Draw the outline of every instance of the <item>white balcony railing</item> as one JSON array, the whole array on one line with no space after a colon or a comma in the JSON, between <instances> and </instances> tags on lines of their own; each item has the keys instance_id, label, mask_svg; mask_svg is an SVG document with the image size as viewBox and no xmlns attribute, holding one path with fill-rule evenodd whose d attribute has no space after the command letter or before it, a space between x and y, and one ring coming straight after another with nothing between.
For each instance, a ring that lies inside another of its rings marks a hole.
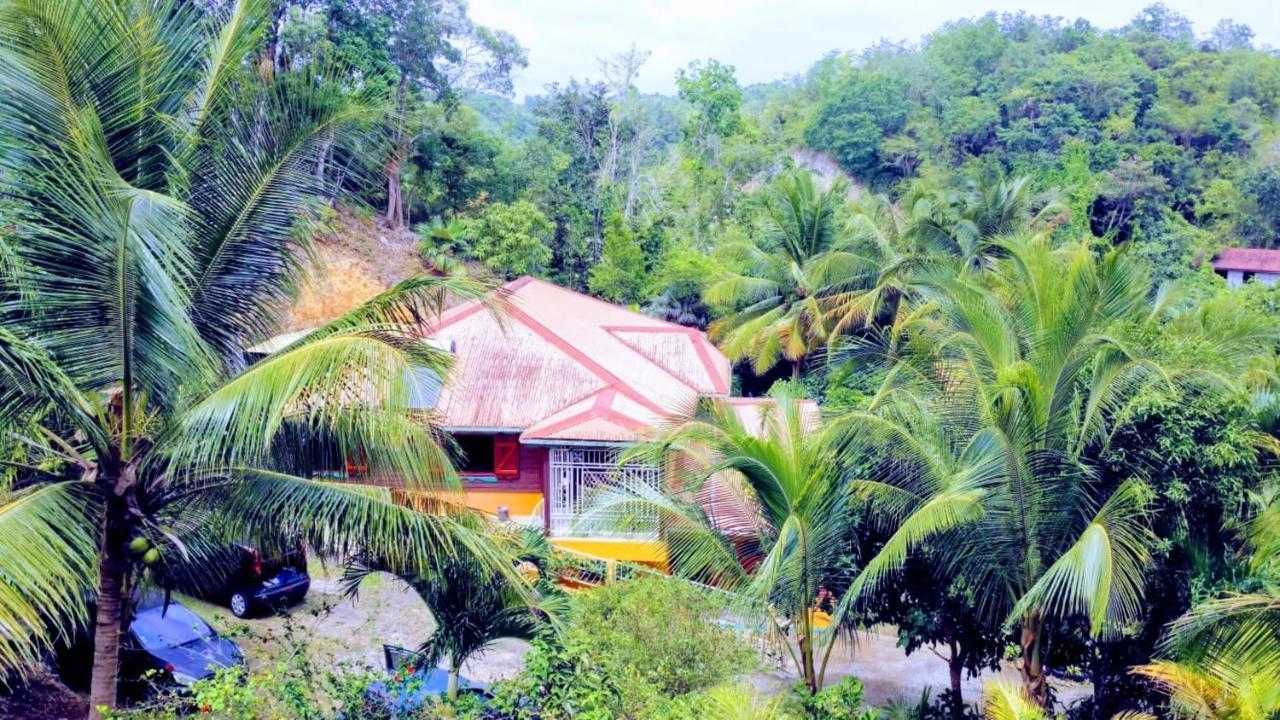
<instances>
[{"instance_id":1,"label":"white balcony railing","mask_svg":"<svg viewBox=\"0 0 1280 720\"><path fill-rule=\"evenodd\" d=\"M616 490L631 493L660 490L662 473L660 466L633 462L619 466L619 449L596 447L559 447L551 449L549 467L550 535L554 537L592 537L642 539L656 539L658 535L658 514L653 508L642 502L613 503L607 512L593 511L589 520L584 520L584 516L602 491Z\"/></svg>"}]
</instances>

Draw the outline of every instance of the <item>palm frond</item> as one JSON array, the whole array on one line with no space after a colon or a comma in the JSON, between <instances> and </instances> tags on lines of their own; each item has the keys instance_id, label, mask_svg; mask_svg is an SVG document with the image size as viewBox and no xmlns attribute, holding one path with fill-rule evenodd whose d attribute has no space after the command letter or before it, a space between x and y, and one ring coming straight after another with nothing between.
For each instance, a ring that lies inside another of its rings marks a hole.
<instances>
[{"instance_id":1,"label":"palm frond","mask_svg":"<svg viewBox=\"0 0 1280 720\"><path fill-rule=\"evenodd\" d=\"M301 537L319 554L344 558L359 555L378 558L388 572L407 575L439 573L461 557L516 584L525 582L513 567L510 555L491 539L492 532L481 517L465 513L445 514L420 512L396 501L389 488L314 480L256 468L228 468L225 472L231 480L221 492L207 494L201 502L217 504L227 517L247 528L268 526L284 537Z\"/></svg>"},{"instance_id":2,"label":"palm frond","mask_svg":"<svg viewBox=\"0 0 1280 720\"><path fill-rule=\"evenodd\" d=\"M425 417L416 420L410 412L423 369L443 378L448 355L417 340L392 331L355 329L331 334L288 349L264 359L208 395L179 417L158 448L173 466L197 471L235 466L258 466L269 462L273 444L287 420L334 435L344 458L364 458L373 470L398 475L410 488L438 490L451 488L456 480L449 460Z\"/></svg>"},{"instance_id":3,"label":"palm frond","mask_svg":"<svg viewBox=\"0 0 1280 720\"><path fill-rule=\"evenodd\" d=\"M1048 716L1043 707L1028 695L1020 684L999 680L991 680L983 684L983 715L986 720L1048 720Z\"/></svg>"},{"instance_id":4,"label":"palm frond","mask_svg":"<svg viewBox=\"0 0 1280 720\"><path fill-rule=\"evenodd\" d=\"M1011 615L1016 618L1032 607L1043 607L1056 616L1066 616L1077 613L1088 616L1092 635L1108 637L1121 632L1121 625L1137 617L1140 612L1143 589L1143 570L1148 560L1153 537L1146 525L1146 488L1131 480L1117 489L1094 517L1074 545L1059 557L1016 604Z\"/></svg>"},{"instance_id":5,"label":"palm frond","mask_svg":"<svg viewBox=\"0 0 1280 720\"><path fill-rule=\"evenodd\" d=\"M38 662L58 643L70 640L69 632L87 621L87 592L95 586L98 542L96 521L101 514L100 500L89 485L79 482L63 482L46 485L6 497L0 496L0 565L0 683Z\"/></svg>"}]
</instances>

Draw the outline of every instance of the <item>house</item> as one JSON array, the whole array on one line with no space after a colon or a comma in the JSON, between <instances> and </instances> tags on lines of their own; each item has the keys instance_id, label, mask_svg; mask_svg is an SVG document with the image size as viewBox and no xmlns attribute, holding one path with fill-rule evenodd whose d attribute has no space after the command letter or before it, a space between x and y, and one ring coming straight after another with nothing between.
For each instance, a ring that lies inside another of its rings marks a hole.
<instances>
[{"instance_id":1,"label":"house","mask_svg":"<svg viewBox=\"0 0 1280 720\"><path fill-rule=\"evenodd\" d=\"M701 396L729 397L731 364L701 331L651 318L532 277L523 277L505 286L510 309L499 317L473 301L449 308L432 328L430 338L455 354L455 365L435 407L440 422L456 441L462 456L458 462L469 507L543 528L556 545L611 559L663 563L666 551L658 540L658 519L639 510L588 524L582 518L592 489L606 482L637 490L661 488L662 468L634 461L618 467L619 453L651 432L674 413L689 408ZM758 401L735 399L746 411ZM728 516L727 524L742 521Z\"/></svg>"},{"instance_id":2,"label":"house","mask_svg":"<svg viewBox=\"0 0 1280 720\"><path fill-rule=\"evenodd\" d=\"M1215 273L1226 278L1228 285L1232 287L1238 287L1252 279L1265 285L1271 285L1280 279L1280 250L1244 248L1227 248L1215 255L1211 262Z\"/></svg>"}]
</instances>

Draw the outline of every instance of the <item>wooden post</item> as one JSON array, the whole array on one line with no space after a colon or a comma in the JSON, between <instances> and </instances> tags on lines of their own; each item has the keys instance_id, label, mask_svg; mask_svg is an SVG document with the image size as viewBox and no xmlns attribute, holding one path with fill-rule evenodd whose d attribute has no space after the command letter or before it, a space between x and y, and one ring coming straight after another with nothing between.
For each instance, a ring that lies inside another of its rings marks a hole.
<instances>
[{"instance_id":1,"label":"wooden post","mask_svg":"<svg viewBox=\"0 0 1280 720\"><path fill-rule=\"evenodd\" d=\"M615 584L617 577L617 561L613 559L606 559L606 576L605 580L606 584Z\"/></svg>"}]
</instances>

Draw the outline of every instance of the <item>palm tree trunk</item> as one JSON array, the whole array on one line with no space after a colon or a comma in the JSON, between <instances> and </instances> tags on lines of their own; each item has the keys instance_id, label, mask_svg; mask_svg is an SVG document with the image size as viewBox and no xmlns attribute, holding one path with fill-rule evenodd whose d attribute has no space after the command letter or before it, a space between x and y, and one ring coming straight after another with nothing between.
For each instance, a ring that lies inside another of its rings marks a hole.
<instances>
[{"instance_id":1,"label":"palm tree trunk","mask_svg":"<svg viewBox=\"0 0 1280 720\"><path fill-rule=\"evenodd\" d=\"M812 623L811 611L807 607L802 609L802 615L801 634L799 638L799 644L802 666L802 674L807 688L811 695L818 692L818 686L816 669L814 658Z\"/></svg>"},{"instance_id":2,"label":"palm tree trunk","mask_svg":"<svg viewBox=\"0 0 1280 720\"><path fill-rule=\"evenodd\" d=\"M1043 617L1037 610L1024 615L1021 636L1021 648L1022 656L1020 669L1026 694L1043 707L1048 707L1048 692L1041 652L1041 643L1043 632Z\"/></svg>"},{"instance_id":3,"label":"palm tree trunk","mask_svg":"<svg viewBox=\"0 0 1280 720\"><path fill-rule=\"evenodd\" d=\"M123 608L125 578L128 566L127 555L127 527L124 502L108 490L107 521L100 550L100 562L94 635L93 663L90 686L90 720L102 717L99 708L112 708L116 707L120 640L124 615Z\"/></svg>"},{"instance_id":4,"label":"palm tree trunk","mask_svg":"<svg viewBox=\"0 0 1280 720\"><path fill-rule=\"evenodd\" d=\"M455 660L451 659L447 687L447 697L452 700L457 698L458 694L460 677L460 663Z\"/></svg>"}]
</instances>

